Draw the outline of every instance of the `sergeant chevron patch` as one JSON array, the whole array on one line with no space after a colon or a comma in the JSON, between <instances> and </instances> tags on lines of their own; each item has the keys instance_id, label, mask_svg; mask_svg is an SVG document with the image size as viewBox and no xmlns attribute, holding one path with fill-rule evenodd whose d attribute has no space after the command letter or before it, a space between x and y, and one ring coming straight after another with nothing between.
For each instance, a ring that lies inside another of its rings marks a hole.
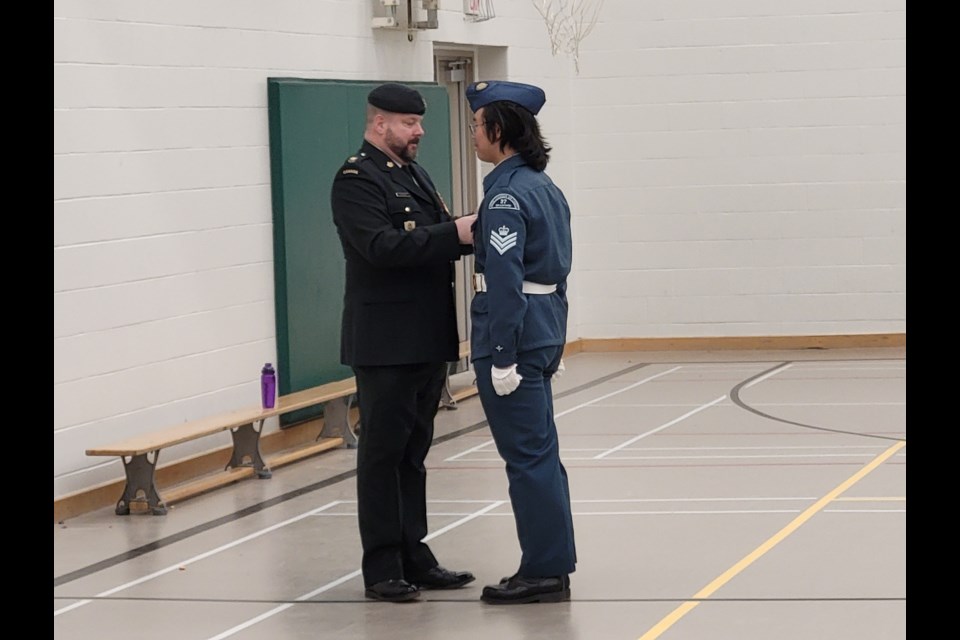
<instances>
[{"instance_id":1,"label":"sergeant chevron patch","mask_svg":"<svg viewBox=\"0 0 960 640\"><path fill-rule=\"evenodd\" d=\"M501 255L517 244L517 232L510 233L509 228L504 225L497 230L491 231L490 242L491 246Z\"/></svg>"}]
</instances>

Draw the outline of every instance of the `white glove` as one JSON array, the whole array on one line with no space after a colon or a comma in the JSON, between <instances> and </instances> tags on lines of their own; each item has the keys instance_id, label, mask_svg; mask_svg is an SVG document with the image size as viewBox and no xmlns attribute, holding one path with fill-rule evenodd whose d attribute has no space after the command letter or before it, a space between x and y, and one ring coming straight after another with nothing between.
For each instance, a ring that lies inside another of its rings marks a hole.
<instances>
[{"instance_id":1,"label":"white glove","mask_svg":"<svg viewBox=\"0 0 960 640\"><path fill-rule=\"evenodd\" d=\"M563 360L561 359L558 366L557 370L553 373L553 379L558 379L562 376L565 371L565 365Z\"/></svg>"},{"instance_id":2,"label":"white glove","mask_svg":"<svg viewBox=\"0 0 960 640\"><path fill-rule=\"evenodd\" d=\"M522 378L516 371L518 365L514 364L507 368L492 367L491 372L492 384L497 395L502 396L508 395L514 391L519 387Z\"/></svg>"}]
</instances>

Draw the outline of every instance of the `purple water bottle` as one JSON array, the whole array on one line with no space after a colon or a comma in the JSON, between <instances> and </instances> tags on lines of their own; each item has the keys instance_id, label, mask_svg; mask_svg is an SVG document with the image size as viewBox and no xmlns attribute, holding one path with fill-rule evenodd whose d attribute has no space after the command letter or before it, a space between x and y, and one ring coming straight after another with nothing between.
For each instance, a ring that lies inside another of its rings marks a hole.
<instances>
[{"instance_id":1,"label":"purple water bottle","mask_svg":"<svg viewBox=\"0 0 960 640\"><path fill-rule=\"evenodd\" d=\"M266 363L261 370L261 384L262 406L265 410L275 407L276 393L276 373L271 363Z\"/></svg>"}]
</instances>

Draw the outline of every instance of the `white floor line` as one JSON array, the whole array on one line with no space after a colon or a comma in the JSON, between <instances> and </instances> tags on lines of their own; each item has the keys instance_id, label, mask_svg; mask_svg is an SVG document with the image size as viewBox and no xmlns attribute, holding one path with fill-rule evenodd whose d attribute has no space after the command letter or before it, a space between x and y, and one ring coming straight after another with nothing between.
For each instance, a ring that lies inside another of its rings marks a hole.
<instances>
[{"instance_id":1,"label":"white floor line","mask_svg":"<svg viewBox=\"0 0 960 640\"><path fill-rule=\"evenodd\" d=\"M219 640L233 635L294 606L295 602L281 605L259 615L210 638L209 640ZM302 601L331 589L352 579L361 575L361 570L357 570L306 594L302 595L295 600Z\"/></svg>"},{"instance_id":2,"label":"white floor line","mask_svg":"<svg viewBox=\"0 0 960 640\"><path fill-rule=\"evenodd\" d=\"M627 498L587 499L571 500L575 504L598 503L661 503L684 502L748 502L785 501L814 501L819 498L815 496L777 497L746 496L748 497L722 497L674 498Z\"/></svg>"},{"instance_id":3,"label":"white floor line","mask_svg":"<svg viewBox=\"0 0 960 640\"><path fill-rule=\"evenodd\" d=\"M612 498L590 499L572 499L571 504L608 503L688 502L732 502L755 501L812 501L819 498L815 496L749 496L731 497L696 497L684 498L680 497L660 498ZM486 499L427 499L427 505L438 504L483 504L488 505L499 500L502 505L507 501L494 498ZM876 498L864 497L862 498L839 498L839 500L860 500L867 501L876 500ZM340 500L337 504L344 505L356 504L357 500ZM326 517L337 514L324 512L321 517ZM431 512L430 515L437 515Z\"/></svg>"},{"instance_id":4,"label":"white floor line","mask_svg":"<svg viewBox=\"0 0 960 640\"><path fill-rule=\"evenodd\" d=\"M759 515L793 513L800 513L803 509L798 509L734 510L681 510L659 511L614 511L592 512L574 512L572 516L580 518L588 516L665 516L688 515ZM892 509L865 510L824 510L823 513L849 513L853 514L866 513L906 513L905 509Z\"/></svg>"},{"instance_id":5,"label":"white floor line","mask_svg":"<svg viewBox=\"0 0 960 640\"><path fill-rule=\"evenodd\" d=\"M448 462L453 461L465 455L467 455L473 452L484 449L490 445L493 444L493 440L487 440L481 444L466 450L460 453L445 459L444 462Z\"/></svg>"},{"instance_id":6,"label":"white floor line","mask_svg":"<svg viewBox=\"0 0 960 640\"><path fill-rule=\"evenodd\" d=\"M635 449L631 448L625 449L631 451L643 451L647 452L660 451L743 451L766 450L772 451L789 450L846 450L853 449L877 451L886 449L886 445L875 445L863 444L861 445L795 445L773 446L715 446L693 447L639 447ZM567 451L580 451L605 450L602 448L568 448Z\"/></svg>"},{"instance_id":7,"label":"white floor line","mask_svg":"<svg viewBox=\"0 0 960 640\"><path fill-rule=\"evenodd\" d=\"M648 452L671 451L766 451L797 450L817 451L826 450L868 450L873 453L886 447L881 446L865 445L796 445L792 446L745 446L701 447L628 447L622 451L637 451ZM609 447L562 447L561 452L566 453L601 451L606 451ZM471 458L470 461L485 460L494 460L494 458ZM582 437L596 438L591 435Z\"/></svg>"},{"instance_id":8,"label":"white floor line","mask_svg":"<svg viewBox=\"0 0 960 640\"><path fill-rule=\"evenodd\" d=\"M671 456L667 455L657 456L617 456L614 460L683 460L728 459L732 460L741 459L785 459L808 458L841 458L875 457L877 452L862 452L854 453L788 454L750 455L703 455ZM573 460L577 458L563 458Z\"/></svg>"},{"instance_id":9,"label":"white floor line","mask_svg":"<svg viewBox=\"0 0 960 640\"><path fill-rule=\"evenodd\" d=\"M281 605L208 639L209 640L222 640L277 614L282 612L300 602L307 600L361 575L361 569L345 575L310 592L297 597L294 602ZM507 501L499 500L451 524L444 527L425 537L422 541L426 542L482 515L502 505Z\"/></svg>"},{"instance_id":10,"label":"white floor line","mask_svg":"<svg viewBox=\"0 0 960 640\"><path fill-rule=\"evenodd\" d=\"M791 368L792 364L788 363L781 366L773 370L762 376L751 381L742 388L746 389L786 370Z\"/></svg>"},{"instance_id":11,"label":"white floor line","mask_svg":"<svg viewBox=\"0 0 960 640\"><path fill-rule=\"evenodd\" d=\"M747 514L756 515L794 513L800 513L804 508L795 508L769 509L708 509L694 510L690 509L634 510L600 511L573 511L572 516L579 518L594 516L633 516L640 515L644 516L657 515L742 515ZM906 509L896 508L884 509L839 509L825 510L821 513L842 513L847 514L870 513L905 513ZM488 518L513 518L514 514L510 511L500 513L486 513L481 517ZM452 512L448 513L431 513L430 516L437 516L458 517L472 514ZM347 516L356 517L355 513L341 514L324 515L323 517ZM331 583L330 587L340 584L344 581L339 579L335 584ZM315 591L309 595L316 595L322 591ZM360 572L354 572L350 577L355 577ZM301 597L296 600L301 602Z\"/></svg>"},{"instance_id":12,"label":"white floor line","mask_svg":"<svg viewBox=\"0 0 960 640\"><path fill-rule=\"evenodd\" d=\"M714 510L691 510L647 511L608 511L586 512L576 512L572 515L578 517L593 516L621 516L640 515L644 516L705 515L744 515L748 514L755 515L795 513L800 513L803 509L797 508L795 509L758 509L754 510L748 509Z\"/></svg>"},{"instance_id":13,"label":"white floor line","mask_svg":"<svg viewBox=\"0 0 960 640\"><path fill-rule=\"evenodd\" d=\"M278 529L287 525L317 514L336 506L342 502L338 500L263 529L206 552L129 582L100 593L96 594L95 598L107 597L131 587L143 583L170 572L176 571L186 566L207 558ZM93 601L93 599L85 599L54 611L54 617L83 606Z\"/></svg>"},{"instance_id":14,"label":"white floor line","mask_svg":"<svg viewBox=\"0 0 960 640\"><path fill-rule=\"evenodd\" d=\"M54 480L58 480L68 478L73 476L82 475L98 469L113 465L120 462L119 458L116 460L110 460L92 465L84 468L54 476Z\"/></svg>"},{"instance_id":15,"label":"white floor line","mask_svg":"<svg viewBox=\"0 0 960 640\"><path fill-rule=\"evenodd\" d=\"M789 403L785 402L750 402L750 407L792 407L796 406L807 407L823 407L846 406L867 406L871 407L878 406L906 406L906 401L894 402L821 402L793 402Z\"/></svg>"},{"instance_id":16,"label":"white floor line","mask_svg":"<svg viewBox=\"0 0 960 640\"><path fill-rule=\"evenodd\" d=\"M755 456L618 456L614 458L603 458L607 460L618 462L625 462L629 460L732 460L750 459L803 458L860 458L877 454L860 452L853 453L810 454ZM582 462L595 461L597 456L578 456L562 453L561 457L564 462ZM469 463L502 464L503 460L499 458L471 458L467 460L458 460L457 462ZM906 458L907 454L899 453L892 457L899 458ZM576 467L581 470L586 467ZM593 467L598 469L602 467Z\"/></svg>"},{"instance_id":17,"label":"white floor line","mask_svg":"<svg viewBox=\"0 0 960 640\"><path fill-rule=\"evenodd\" d=\"M825 509L822 513L843 513L847 514L850 513L854 514L867 513L906 513L906 509L832 509Z\"/></svg>"},{"instance_id":18,"label":"white floor line","mask_svg":"<svg viewBox=\"0 0 960 640\"><path fill-rule=\"evenodd\" d=\"M813 363L805 361L795 361L795 364L801 365L804 371L818 370L837 371L905 371L907 365L903 364L892 363L888 366L864 366L860 367L856 366L836 367L823 366L821 363Z\"/></svg>"},{"instance_id":19,"label":"white floor line","mask_svg":"<svg viewBox=\"0 0 960 640\"><path fill-rule=\"evenodd\" d=\"M823 407L846 406L906 406L906 401L882 402L835 402L809 401L807 402L749 402L750 407ZM697 406L696 403L605 403L604 408L671 408Z\"/></svg>"},{"instance_id":20,"label":"white floor line","mask_svg":"<svg viewBox=\"0 0 960 640\"><path fill-rule=\"evenodd\" d=\"M572 515L577 517L601 515L605 516L618 515L678 515L701 514L759 514L782 513L799 513L803 508L793 508L791 509L743 509L692 510L668 510L646 511L573 511ZM481 517L514 517L513 511L500 513L486 513ZM430 513L429 516L436 516L443 515L451 517L470 515L462 513ZM339 514L324 514L324 517L351 516L356 518L357 513L343 513ZM855 510L851 512L867 512L867 510ZM322 591L315 591L310 594L315 595ZM356 572L350 576L358 574ZM296 601L301 601L301 597Z\"/></svg>"},{"instance_id":21,"label":"white floor line","mask_svg":"<svg viewBox=\"0 0 960 640\"><path fill-rule=\"evenodd\" d=\"M628 446L641 439L654 434L679 422L726 399L726 393L724 395L687 413L664 424L656 428L641 434L629 440L594 457L593 459L599 460Z\"/></svg>"},{"instance_id":22,"label":"white floor line","mask_svg":"<svg viewBox=\"0 0 960 640\"><path fill-rule=\"evenodd\" d=\"M651 376L622 388L571 408L555 414L555 420L563 416L600 401L624 392L650 381L678 370L683 367L677 366L670 369ZM444 462L449 462L469 453L487 447L495 442L491 439L480 445L445 459Z\"/></svg>"}]
</instances>

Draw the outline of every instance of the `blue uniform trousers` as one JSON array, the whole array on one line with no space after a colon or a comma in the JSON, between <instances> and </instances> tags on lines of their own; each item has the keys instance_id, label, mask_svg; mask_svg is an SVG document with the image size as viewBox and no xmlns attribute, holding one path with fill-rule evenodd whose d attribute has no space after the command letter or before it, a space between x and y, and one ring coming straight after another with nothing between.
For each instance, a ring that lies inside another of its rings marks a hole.
<instances>
[{"instance_id":1,"label":"blue uniform trousers","mask_svg":"<svg viewBox=\"0 0 960 640\"><path fill-rule=\"evenodd\" d=\"M563 346L551 346L519 353L517 365L522 381L517 390L506 396L498 396L492 387L491 378L492 359L488 357L478 358L474 363L479 394L497 448L506 465L510 496L522 555L518 574L524 577L547 577L571 573L575 570L576 554L567 474L560 460L558 438L553 409L551 377L558 367L563 350Z\"/></svg>"}]
</instances>

